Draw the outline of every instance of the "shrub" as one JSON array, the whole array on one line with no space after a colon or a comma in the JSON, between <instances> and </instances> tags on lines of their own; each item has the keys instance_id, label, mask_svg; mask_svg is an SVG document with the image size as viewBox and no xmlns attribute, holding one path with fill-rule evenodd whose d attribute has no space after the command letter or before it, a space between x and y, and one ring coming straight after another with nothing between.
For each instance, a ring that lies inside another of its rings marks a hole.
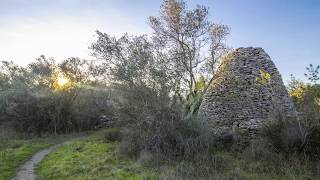
<instances>
[{"instance_id":1,"label":"shrub","mask_svg":"<svg viewBox=\"0 0 320 180\"><path fill-rule=\"evenodd\" d=\"M307 158L312 160L319 159L320 135L320 127L316 125L312 126L308 125L308 126L304 124L305 120L291 119L285 118L280 116L275 120L271 123L266 125L263 130L261 135L266 141L270 145L269 149L274 152L279 153L283 155L288 158L291 156L296 155L305 158Z\"/></svg>"},{"instance_id":2,"label":"shrub","mask_svg":"<svg viewBox=\"0 0 320 180\"><path fill-rule=\"evenodd\" d=\"M306 140L305 138L306 134L305 126L304 128L298 121L285 119L281 116L279 116L279 118L266 125L262 131L262 135L267 141L267 142L271 144L275 151L279 153L283 153L287 155L295 153L301 153Z\"/></svg>"},{"instance_id":3,"label":"shrub","mask_svg":"<svg viewBox=\"0 0 320 180\"><path fill-rule=\"evenodd\" d=\"M144 122L141 124L131 125L124 135L121 145L122 152L138 157L142 151L147 151L160 158L161 159L163 158L168 160L173 159L185 159L183 160L190 159L200 152L208 152L210 145L209 135L208 137L205 130L201 131L201 128L194 126L196 120L192 119L185 120L183 119L179 119L174 116L168 122L168 119L153 119L150 123ZM172 111L168 109L168 112Z\"/></svg>"},{"instance_id":4,"label":"shrub","mask_svg":"<svg viewBox=\"0 0 320 180\"><path fill-rule=\"evenodd\" d=\"M298 121L301 125L303 127L304 135L303 153L311 159L320 159L319 155L320 149L319 151L320 143L320 100L319 102L320 96L320 84L314 84L304 83L297 80L292 77L292 79L289 85L289 93L293 99L296 107L300 114L299 121Z\"/></svg>"},{"instance_id":5,"label":"shrub","mask_svg":"<svg viewBox=\"0 0 320 180\"><path fill-rule=\"evenodd\" d=\"M111 128L113 129L109 129L105 132L105 136L104 136L106 141L111 142L115 142L120 141L122 136L121 137L121 133L120 130L116 128Z\"/></svg>"},{"instance_id":6,"label":"shrub","mask_svg":"<svg viewBox=\"0 0 320 180\"><path fill-rule=\"evenodd\" d=\"M76 132L90 130L96 126L99 116L103 115L112 116L113 109L110 100L110 94L107 87L101 88L98 83L94 86L90 86L91 81L85 80L84 77L87 77L85 67L79 66L86 61L80 63L80 59L69 59L57 65L53 60L49 60L42 56L35 61L29 64L27 68L21 67L10 62L3 62L0 65L0 127L4 124L10 124L20 133L26 135L33 135L52 134ZM68 79L68 86L62 86L57 88L58 84L59 73L66 74L64 78Z\"/></svg>"},{"instance_id":7,"label":"shrub","mask_svg":"<svg viewBox=\"0 0 320 180\"><path fill-rule=\"evenodd\" d=\"M320 160L320 126L315 126L313 127L308 129L307 138L306 136L307 141L305 145L305 150L304 150L307 156L308 155L311 160Z\"/></svg>"},{"instance_id":8,"label":"shrub","mask_svg":"<svg viewBox=\"0 0 320 180\"><path fill-rule=\"evenodd\" d=\"M168 94L165 89L156 90L145 86L133 86L131 87L121 88L116 91L118 95L120 94L117 104L117 118L121 121L120 126L125 127L121 146L121 151L134 157L138 157L142 152L147 151L161 159L185 159L192 158L196 153L208 151L210 144L210 139L205 124L194 116L189 116L187 119L184 115L183 107L179 102L173 103L174 102Z\"/></svg>"}]
</instances>

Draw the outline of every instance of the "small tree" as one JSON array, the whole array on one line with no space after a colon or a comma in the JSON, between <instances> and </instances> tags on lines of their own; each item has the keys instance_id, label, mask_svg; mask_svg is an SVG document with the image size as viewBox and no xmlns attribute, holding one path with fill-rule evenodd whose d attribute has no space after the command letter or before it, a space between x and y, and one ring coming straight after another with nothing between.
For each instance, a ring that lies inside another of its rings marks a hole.
<instances>
[{"instance_id":1,"label":"small tree","mask_svg":"<svg viewBox=\"0 0 320 180\"><path fill-rule=\"evenodd\" d=\"M304 83L304 82L297 80L292 76L291 75L291 80L289 83L288 88L289 94L292 98L298 111L302 112L305 122L306 120L305 124L312 126L316 125L320 125L320 86L317 84Z\"/></svg>"},{"instance_id":2,"label":"small tree","mask_svg":"<svg viewBox=\"0 0 320 180\"><path fill-rule=\"evenodd\" d=\"M314 68L312 64L310 64L309 67L306 68L307 72L306 74L305 72L305 75L311 83L315 83L316 84L319 79L320 79L319 74L320 65L319 65L315 67Z\"/></svg>"}]
</instances>

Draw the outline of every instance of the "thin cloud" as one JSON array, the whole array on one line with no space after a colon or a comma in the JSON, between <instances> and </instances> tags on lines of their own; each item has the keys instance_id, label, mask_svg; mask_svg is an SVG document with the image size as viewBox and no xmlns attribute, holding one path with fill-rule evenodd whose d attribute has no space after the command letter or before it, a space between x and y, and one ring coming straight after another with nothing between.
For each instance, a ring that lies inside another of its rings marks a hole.
<instances>
[{"instance_id":1,"label":"thin cloud","mask_svg":"<svg viewBox=\"0 0 320 180\"><path fill-rule=\"evenodd\" d=\"M147 33L148 29L144 26L136 26L134 20L124 14L114 14L113 10L106 13L96 13L88 11L81 13L77 16L73 15L60 15L52 14L49 16L41 16L13 17L11 21L8 20L0 22L1 29L0 30L0 60L12 60L21 65L25 65L27 64L42 54L61 60L72 56L76 56L82 58L91 58L88 47L94 40L95 31L98 30L105 32L118 37L127 32L131 34L138 34Z\"/></svg>"}]
</instances>

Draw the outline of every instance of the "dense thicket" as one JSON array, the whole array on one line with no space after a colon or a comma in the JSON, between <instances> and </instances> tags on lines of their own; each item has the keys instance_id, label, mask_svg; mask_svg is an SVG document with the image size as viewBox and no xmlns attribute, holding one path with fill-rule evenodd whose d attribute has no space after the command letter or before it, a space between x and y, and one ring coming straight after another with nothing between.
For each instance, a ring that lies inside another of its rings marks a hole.
<instances>
[{"instance_id":1,"label":"dense thicket","mask_svg":"<svg viewBox=\"0 0 320 180\"><path fill-rule=\"evenodd\" d=\"M41 56L36 61L31 63L25 68L16 65L12 62L2 62L0 74L1 74L0 104L1 108L0 120L1 130L5 131L6 128L13 127L18 133L31 134L48 134L67 133L92 129L96 126L100 115L111 114L110 97L109 92L105 87L93 86L93 82L90 78L87 62L76 58L70 58L58 64L52 59Z\"/></svg>"}]
</instances>

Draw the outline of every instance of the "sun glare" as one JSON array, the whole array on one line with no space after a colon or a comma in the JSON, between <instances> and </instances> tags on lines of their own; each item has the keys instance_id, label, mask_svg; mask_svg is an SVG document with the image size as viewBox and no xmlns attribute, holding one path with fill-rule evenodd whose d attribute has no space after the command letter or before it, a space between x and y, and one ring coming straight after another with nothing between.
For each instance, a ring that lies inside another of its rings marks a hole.
<instances>
[{"instance_id":1,"label":"sun glare","mask_svg":"<svg viewBox=\"0 0 320 180\"><path fill-rule=\"evenodd\" d=\"M69 79L62 75L61 75L57 78L57 82L60 87L61 85L61 87L66 85L69 81Z\"/></svg>"},{"instance_id":2,"label":"sun glare","mask_svg":"<svg viewBox=\"0 0 320 180\"><path fill-rule=\"evenodd\" d=\"M72 82L64 73L58 71L56 72L55 73L52 78L53 78L53 89L58 91L63 90L68 90L73 87L74 84Z\"/></svg>"}]
</instances>

